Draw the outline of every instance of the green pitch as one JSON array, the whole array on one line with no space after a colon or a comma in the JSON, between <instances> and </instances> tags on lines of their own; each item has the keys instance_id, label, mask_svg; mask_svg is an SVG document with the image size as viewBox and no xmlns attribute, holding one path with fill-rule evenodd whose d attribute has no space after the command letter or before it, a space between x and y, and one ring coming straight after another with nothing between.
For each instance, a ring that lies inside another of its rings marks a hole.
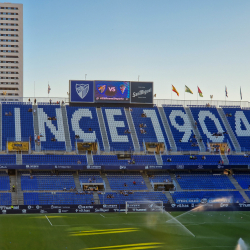
<instances>
[{"instance_id":1,"label":"green pitch","mask_svg":"<svg viewBox=\"0 0 250 250\"><path fill-rule=\"evenodd\" d=\"M170 214L150 213L130 213L126 215L125 213L87 214L54 214L14 215L0 215L0 249L26 250L30 249L39 250L78 250L82 249L95 250L127 250L160 249L182 250L195 249L207 250L222 249L231 250L235 249L238 239L241 238L250 246L250 212L201 212L179 213L175 212Z\"/></svg>"}]
</instances>

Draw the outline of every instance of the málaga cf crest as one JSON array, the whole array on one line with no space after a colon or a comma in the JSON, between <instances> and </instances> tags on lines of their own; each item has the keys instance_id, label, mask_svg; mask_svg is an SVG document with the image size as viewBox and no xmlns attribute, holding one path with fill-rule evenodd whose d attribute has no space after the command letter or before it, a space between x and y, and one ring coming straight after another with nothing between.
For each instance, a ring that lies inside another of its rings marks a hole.
<instances>
[{"instance_id":1,"label":"m\u00e1laga cf crest","mask_svg":"<svg viewBox=\"0 0 250 250\"><path fill-rule=\"evenodd\" d=\"M88 93L89 89L89 84L76 84L76 91L79 96L79 97L83 99Z\"/></svg>"}]
</instances>

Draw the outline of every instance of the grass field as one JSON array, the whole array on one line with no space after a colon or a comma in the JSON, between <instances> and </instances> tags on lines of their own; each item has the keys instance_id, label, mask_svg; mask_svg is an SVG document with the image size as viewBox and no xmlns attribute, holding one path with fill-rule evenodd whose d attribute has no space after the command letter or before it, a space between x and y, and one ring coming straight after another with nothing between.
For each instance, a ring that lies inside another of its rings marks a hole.
<instances>
[{"instance_id":1,"label":"grass field","mask_svg":"<svg viewBox=\"0 0 250 250\"><path fill-rule=\"evenodd\" d=\"M172 249L176 250L201 249L205 250L220 249L235 249L238 239L242 238L246 243L250 245L250 212L196 212L182 213L174 212L170 214L150 213L130 213L126 215L125 213L89 214L58 214L10 215L0 215L0 249L26 250L30 249L35 250L50 250L54 249L69 250L91 249L94 250L129 250L152 249Z\"/></svg>"}]
</instances>

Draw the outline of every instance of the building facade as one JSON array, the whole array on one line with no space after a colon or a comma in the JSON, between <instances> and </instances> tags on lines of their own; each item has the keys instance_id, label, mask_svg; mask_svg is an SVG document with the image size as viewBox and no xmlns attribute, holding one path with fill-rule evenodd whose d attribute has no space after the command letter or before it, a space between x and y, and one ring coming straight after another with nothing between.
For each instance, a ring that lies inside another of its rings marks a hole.
<instances>
[{"instance_id":1,"label":"building facade","mask_svg":"<svg viewBox=\"0 0 250 250\"><path fill-rule=\"evenodd\" d=\"M23 97L23 4L0 3L0 100L2 101L6 99L10 101L17 101L21 99L20 97Z\"/></svg>"}]
</instances>

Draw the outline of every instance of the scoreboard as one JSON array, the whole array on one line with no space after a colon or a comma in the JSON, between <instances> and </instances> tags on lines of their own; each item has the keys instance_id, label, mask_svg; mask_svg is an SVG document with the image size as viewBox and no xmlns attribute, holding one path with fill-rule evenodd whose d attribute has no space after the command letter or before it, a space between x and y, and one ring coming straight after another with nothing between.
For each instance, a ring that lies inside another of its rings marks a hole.
<instances>
[{"instance_id":1,"label":"scoreboard","mask_svg":"<svg viewBox=\"0 0 250 250\"><path fill-rule=\"evenodd\" d=\"M153 82L141 82L119 81L104 81L97 80L93 81L75 80L70 80L69 83L70 103L136 103L153 104Z\"/></svg>"}]
</instances>

